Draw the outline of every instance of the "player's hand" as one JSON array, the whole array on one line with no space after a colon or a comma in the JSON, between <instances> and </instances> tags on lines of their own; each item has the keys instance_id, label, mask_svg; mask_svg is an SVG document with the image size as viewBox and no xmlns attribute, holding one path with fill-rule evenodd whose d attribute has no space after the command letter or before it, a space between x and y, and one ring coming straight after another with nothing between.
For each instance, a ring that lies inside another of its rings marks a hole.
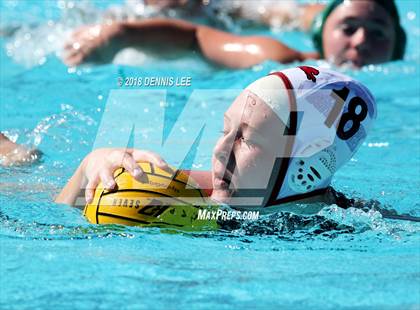
<instances>
[{"instance_id":1,"label":"player's hand","mask_svg":"<svg viewBox=\"0 0 420 310\"><path fill-rule=\"evenodd\" d=\"M15 143L8 139L4 134L0 133L0 166L10 166L19 165L30 164L40 159L42 155L42 152L38 150L33 148L29 148Z\"/></svg>"},{"instance_id":2,"label":"player's hand","mask_svg":"<svg viewBox=\"0 0 420 310\"><path fill-rule=\"evenodd\" d=\"M114 22L109 24L103 24L83 26L72 33L70 40L67 41L64 46L63 62L69 66L73 66L81 64L87 58L97 49L107 44L110 40L119 35L123 32L123 28L122 23Z\"/></svg>"},{"instance_id":3,"label":"player's hand","mask_svg":"<svg viewBox=\"0 0 420 310\"><path fill-rule=\"evenodd\" d=\"M86 156L81 165L84 177L87 181L85 192L85 198L87 203L90 203L93 199L95 189L101 181L104 187L104 188L110 190L115 189L116 185L114 178L114 174L115 170L121 167L126 169L135 179L141 182L146 182L147 178L145 173L137 163L139 161L149 162L166 171L173 174L173 171L163 159L156 153L149 151L132 149L116 148L105 148L103 149L97 149Z\"/></svg>"}]
</instances>

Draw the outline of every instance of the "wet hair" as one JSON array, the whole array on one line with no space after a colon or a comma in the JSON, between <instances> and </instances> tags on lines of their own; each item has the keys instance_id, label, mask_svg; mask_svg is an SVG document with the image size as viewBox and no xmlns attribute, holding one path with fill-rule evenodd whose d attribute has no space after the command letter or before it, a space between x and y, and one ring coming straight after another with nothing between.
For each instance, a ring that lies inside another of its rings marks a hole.
<instances>
[{"instance_id":1,"label":"wet hair","mask_svg":"<svg viewBox=\"0 0 420 310\"><path fill-rule=\"evenodd\" d=\"M395 4L394 0L371 0L379 5L387 11L392 18L394 22L394 28L396 36L395 44L392 59L390 60L398 60L403 58L405 52L406 42L406 34L404 30L401 26L397 8ZM322 35L324 26L327 19L334 9L340 5L345 1L343 0L334 0L329 3L323 11L316 16L312 24L311 29L311 35L313 43L315 47L322 57L324 57Z\"/></svg>"}]
</instances>

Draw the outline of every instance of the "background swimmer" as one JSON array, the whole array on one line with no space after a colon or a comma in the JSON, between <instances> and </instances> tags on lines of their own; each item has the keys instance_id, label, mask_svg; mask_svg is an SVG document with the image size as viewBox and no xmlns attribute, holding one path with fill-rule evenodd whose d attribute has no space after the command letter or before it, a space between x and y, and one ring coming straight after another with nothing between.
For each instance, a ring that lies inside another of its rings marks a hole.
<instances>
[{"instance_id":1,"label":"background swimmer","mask_svg":"<svg viewBox=\"0 0 420 310\"><path fill-rule=\"evenodd\" d=\"M313 213L318 211L326 204L337 204L346 208L350 206L344 196L336 193L330 186L331 178L336 171L351 158L365 138L376 115L375 101L367 89L350 78L334 72L310 67L299 67L278 72L260 79L248 86L235 100L225 114L223 134L214 148L212 162L212 171L187 171L199 184L204 189L208 189L212 199L240 209L253 208L263 212L290 211L301 213ZM57 198L56 202L74 205L78 197L85 195L87 201L91 202L96 187L101 181L107 189L113 189L116 185L112 173L119 167L124 167L135 178L141 182L143 174L136 161L149 161L163 169L169 169L168 165L159 155L149 151L129 149L98 149L87 155ZM325 116L321 112L327 109L336 116L329 127L325 125ZM337 101L331 95L332 91L339 91L341 101ZM337 102L342 109L337 115ZM262 200L253 199L263 196Z\"/></svg>"},{"instance_id":2,"label":"background swimmer","mask_svg":"<svg viewBox=\"0 0 420 310\"><path fill-rule=\"evenodd\" d=\"M282 62L288 62L317 57L312 53L300 53L273 39L264 37L242 37L205 26L198 25L180 20L166 19L148 19L150 20L127 22L117 22L106 25L86 26L76 31L73 35L72 40L65 45L64 62L68 65L76 65L88 60L111 61L116 52L126 47L135 45L142 48L151 49L160 54L164 53L166 57L174 57L174 53L182 51L199 50L206 59L216 64L233 68L246 68L270 59ZM161 47L165 44L171 49Z\"/></svg>"},{"instance_id":3,"label":"background swimmer","mask_svg":"<svg viewBox=\"0 0 420 310\"><path fill-rule=\"evenodd\" d=\"M313 59L324 58L333 63L340 65L348 63L357 68L367 64L381 63L402 58L404 53L405 43L405 35L399 23L398 13L394 1L370 0L348 1L337 0L330 3L316 20L312 31L315 45L318 49L318 53L304 53L290 48L284 44L271 38L256 36L239 36L209 27L178 20L166 19L152 19L140 21L126 21L83 27L73 33L72 38L65 46L63 61L69 65L77 65L89 60L108 62L112 60L116 53L124 47L133 46L141 48L153 48L157 51L163 51L162 46L166 45L184 50L198 50L208 60L216 64L232 68L246 68L260 63L267 60L272 60L283 63Z\"/></svg>"}]
</instances>

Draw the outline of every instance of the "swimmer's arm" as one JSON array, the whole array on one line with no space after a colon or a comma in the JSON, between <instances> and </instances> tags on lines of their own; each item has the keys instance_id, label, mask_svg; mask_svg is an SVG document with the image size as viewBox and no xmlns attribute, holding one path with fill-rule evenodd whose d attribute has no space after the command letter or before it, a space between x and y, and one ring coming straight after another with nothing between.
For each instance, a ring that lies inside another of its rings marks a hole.
<instances>
[{"instance_id":1,"label":"swimmer's arm","mask_svg":"<svg viewBox=\"0 0 420 310\"><path fill-rule=\"evenodd\" d=\"M301 61L313 57L308 57L304 54L290 48L284 44L271 38L258 36L240 36L205 26L195 24L175 19L151 19L142 21L122 23L124 28L123 32L131 42L141 42L147 44L156 44L164 42L169 42L178 47L192 47L196 41L202 54L209 60L217 64L232 68L247 68L267 60L272 60L284 63L296 61Z\"/></svg>"},{"instance_id":2,"label":"swimmer's arm","mask_svg":"<svg viewBox=\"0 0 420 310\"><path fill-rule=\"evenodd\" d=\"M76 65L87 59L92 52L113 39L121 47L138 44L143 47L159 46L160 50L165 47L165 43L171 47L192 49L197 45L204 56L209 60L217 64L232 68L247 68L267 60L272 60L282 63L305 60L311 58L317 58L316 53L304 54L288 47L284 44L271 38L258 36L239 36L212 28L174 19L151 19L142 21L132 21L105 25L88 27L75 32L72 40L65 45L66 53L63 60L69 65ZM92 37L91 33L99 32L98 37Z\"/></svg>"},{"instance_id":3,"label":"swimmer's arm","mask_svg":"<svg viewBox=\"0 0 420 310\"><path fill-rule=\"evenodd\" d=\"M197 40L201 51L206 58L217 64L232 68L247 68L258 64L267 60L271 60L283 63L287 63L295 61L302 61L311 58L318 58L317 54L311 53L305 54L290 48L284 44L278 41L268 37L256 36L239 36L204 26L200 26L197 30Z\"/></svg>"},{"instance_id":4,"label":"swimmer's arm","mask_svg":"<svg viewBox=\"0 0 420 310\"><path fill-rule=\"evenodd\" d=\"M121 22L122 31L121 34L127 38L131 42L135 41L148 44L159 43L162 45L162 43L168 42L172 45L191 47L195 41L195 35L198 25L192 23L177 19L156 18L146 19L147 20Z\"/></svg>"},{"instance_id":5,"label":"swimmer's arm","mask_svg":"<svg viewBox=\"0 0 420 310\"><path fill-rule=\"evenodd\" d=\"M55 199L55 203L65 204L77 207L82 207L85 205L85 201L81 199L82 203L77 205L76 202L78 202L77 198L84 197L84 189L87 183L87 180L83 172L83 161L68 182Z\"/></svg>"}]
</instances>

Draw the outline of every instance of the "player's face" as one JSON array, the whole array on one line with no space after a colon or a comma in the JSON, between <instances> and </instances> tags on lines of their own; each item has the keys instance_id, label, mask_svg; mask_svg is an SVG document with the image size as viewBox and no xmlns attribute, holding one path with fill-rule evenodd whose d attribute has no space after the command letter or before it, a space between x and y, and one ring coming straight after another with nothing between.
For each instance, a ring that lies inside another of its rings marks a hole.
<instances>
[{"instance_id":1,"label":"player's face","mask_svg":"<svg viewBox=\"0 0 420 310\"><path fill-rule=\"evenodd\" d=\"M395 41L395 31L392 17L379 5L372 1L364 0L359 0L355 1L346 1L335 9L327 19L323 31L323 47L325 58L339 66L347 62L356 67L360 67L369 64L374 64L386 62L391 60L393 54Z\"/></svg>"},{"instance_id":2,"label":"player's face","mask_svg":"<svg viewBox=\"0 0 420 310\"><path fill-rule=\"evenodd\" d=\"M232 104L225 113L223 134L218 141L214 150L212 162L213 166L212 172L213 190L212 198L218 201L239 207L251 206L256 207L262 205L262 199L271 193L271 189L268 184L272 172L275 159L284 155L287 136L283 136L285 127L276 114L260 99L248 91L244 91ZM249 197L258 196L255 198Z\"/></svg>"}]
</instances>

